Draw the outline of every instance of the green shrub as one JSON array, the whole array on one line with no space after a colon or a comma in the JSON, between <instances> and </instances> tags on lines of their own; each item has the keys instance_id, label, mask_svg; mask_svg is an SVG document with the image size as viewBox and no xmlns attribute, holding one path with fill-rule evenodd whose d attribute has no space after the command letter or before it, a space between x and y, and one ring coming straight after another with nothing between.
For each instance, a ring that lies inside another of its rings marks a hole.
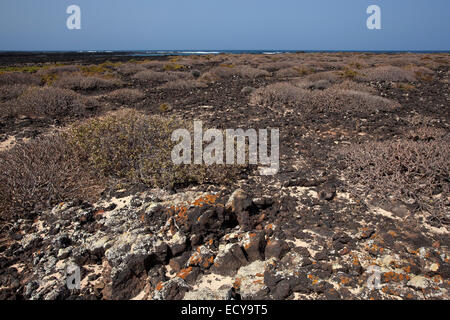
<instances>
[{"instance_id":1,"label":"green shrub","mask_svg":"<svg viewBox=\"0 0 450 320\"><path fill-rule=\"evenodd\" d=\"M122 110L118 113L101 118L88 120L81 124L73 127L66 134L67 139L77 152L80 161L89 163L92 168L103 176L108 178L121 179L129 183L142 183L147 185L160 187L201 183L208 181L220 183L227 182L238 174L242 168L224 167L219 170L214 166L192 165L174 165L171 158L171 150L176 144L170 140L172 132L178 128L190 128L187 124L175 119L156 116L148 116L134 110Z\"/></svg>"}]
</instances>

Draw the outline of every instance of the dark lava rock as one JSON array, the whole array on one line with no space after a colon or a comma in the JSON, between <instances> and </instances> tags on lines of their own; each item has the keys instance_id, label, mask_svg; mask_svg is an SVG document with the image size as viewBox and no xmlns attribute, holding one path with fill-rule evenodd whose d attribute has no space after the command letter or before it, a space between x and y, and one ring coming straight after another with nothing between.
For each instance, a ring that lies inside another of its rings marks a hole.
<instances>
[{"instance_id":1,"label":"dark lava rock","mask_svg":"<svg viewBox=\"0 0 450 320\"><path fill-rule=\"evenodd\" d=\"M264 253L266 244L264 232L259 232L249 233L249 239L245 241L244 246L244 250L246 254L248 261L251 262L258 260L264 260Z\"/></svg>"},{"instance_id":2,"label":"dark lava rock","mask_svg":"<svg viewBox=\"0 0 450 320\"><path fill-rule=\"evenodd\" d=\"M287 252L289 252L290 248L287 242L283 240L269 240L265 248L265 259L269 259L273 257L277 258L278 259L282 259Z\"/></svg>"},{"instance_id":3,"label":"dark lava rock","mask_svg":"<svg viewBox=\"0 0 450 320\"><path fill-rule=\"evenodd\" d=\"M235 274L239 268L247 264L248 262L246 257L240 246L237 244L232 244L227 247L223 253L217 256L211 269L212 271L221 275L230 276Z\"/></svg>"},{"instance_id":4,"label":"dark lava rock","mask_svg":"<svg viewBox=\"0 0 450 320\"><path fill-rule=\"evenodd\" d=\"M283 300L289 296L291 292L291 290L290 285L288 280L281 280L276 286L276 287L272 294L275 300Z\"/></svg>"}]
</instances>

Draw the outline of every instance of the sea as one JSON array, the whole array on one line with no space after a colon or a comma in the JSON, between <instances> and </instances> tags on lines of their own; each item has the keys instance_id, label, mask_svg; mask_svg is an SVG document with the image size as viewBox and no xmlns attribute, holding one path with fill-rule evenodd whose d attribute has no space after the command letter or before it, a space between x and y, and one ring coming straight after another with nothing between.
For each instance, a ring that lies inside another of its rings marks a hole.
<instances>
[{"instance_id":1,"label":"sea","mask_svg":"<svg viewBox=\"0 0 450 320\"><path fill-rule=\"evenodd\" d=\"M262 54L271 55L285 53L315 53L322 52L329 53L346 52L369 53L440 53L450 53L450 51L391 51L387 50L371 51L345 50L149 50L127 51L126 53L122 51L95 51L80 51L78 52L99 53L99 54L104 53L121 55L123 54L129 56L166 56L175 55L179 56L186 55L206 55L229 54Z\"/></svg>"}]
</instances>

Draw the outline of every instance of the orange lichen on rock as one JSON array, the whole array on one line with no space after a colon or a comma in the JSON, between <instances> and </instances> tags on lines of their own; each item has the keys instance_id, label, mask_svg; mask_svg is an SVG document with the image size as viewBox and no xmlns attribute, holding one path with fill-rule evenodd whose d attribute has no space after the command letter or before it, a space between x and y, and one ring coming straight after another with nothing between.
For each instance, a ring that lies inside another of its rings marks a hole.
<instances>
[{"instance_id":1,"label":"orange lichen on rock","mask_svg":"<svg viewBox=\"0 0 450 320\"><path fill-rule=\"evenodd\" d=\"M348 285L350 283L351 279L347 277L341 277L341 284L344 285Z\"/></svg>"},{"instance_id":2,"label":"orange lichen on rock","mask_svg":"<svg viewBox=\"0 0 450 320\"><path fill-rule=\"evenodd\" d=\"M192 267L188 267L188 268L183 269L178 272L176 276L184 280L191 272L192 271Z\"/></svg>"},{"instance_id":3,"label":"orange lichen on rock","mask_svg":"<svg viewBox=\"0 0 450 320\"><path fill-rule=\"evenodd\" d=\"M392 230L389 230L388 233L390 235L393 237L396 237L397 235L398 234L394 231Z\"/></svg>"},{"instance_id":4,"label":"orange lichen on rock","mask_svg":"<svg viewBox=\"0 0 450 320\"><path fill-rule=\"evenodd\" d=\"M159 291L162 290L163 286L164 288L163 282L159 282L156 286L155 289Z\"/></svg>"},{"instance_id":5,"label":"orange lichen on rock","mask_svg":"<svg viewBox=\"0 0 450 320\"><path fill-rule=\"evenodd\" d=\"M409 280L410 277L401 273L397 273L392 271L391 272L387 272L383 274L384 280L386 283L391 282L401 282L405 280Z\"/></svg>"},{"instance_id":6,"label":"orange lichen on rock","mask_svg":"<svg viewBox=\"0 0 450 320\"><path fill-rule=\"evenodd\" d=\"M236 278L233 284L233 286L235 289L239 289L241 286L242 282L240 278Z\"/></svg>"},{"instance_id":7,"label":"orange lichen on rock","mask_svg":"<svg viewBox=\"0 0 450 320\"><path fill-rule=\"evenodd\" d=\"M316 276L310 274L306 277L308 277L308 279L310 279L313 285L317 284L319 282L319 278Z\"/></svg>"},{"instance_id":8,"label":"orange lichen on rock","mask_svg":"<svg viewBox=\"0 0 450 320\"><path fill-rule=\"evenodd\" d=\"M174 216L177 221L178 222L182 223L186 222L188 217L187 212L190 205L201 207L206 204L210 205L215 204L216 201L218 197L218 195L207 195L197 199L192 202L188 202L183 205L176 206L172 206L166 210L169 217L173 217ZM201 218L198 218L198 222L199 220Z\"/></svg>"}]
</instances>

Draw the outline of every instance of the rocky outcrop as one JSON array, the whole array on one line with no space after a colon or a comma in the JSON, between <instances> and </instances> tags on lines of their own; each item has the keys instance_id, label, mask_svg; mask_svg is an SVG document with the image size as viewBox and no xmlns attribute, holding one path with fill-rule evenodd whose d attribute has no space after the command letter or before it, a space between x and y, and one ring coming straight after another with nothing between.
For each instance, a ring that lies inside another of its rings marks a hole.
<instances>
[{"instance_id":1,"label":"rocky outcrop","mask_svg":"<svg viewBox=\"0 0 450 320\"><path fill-rule=\"evenodd\" d=\"M51 210L43 212L36 221L18 221L11 231L18 238L7 248L0 252L2 297L33 299L280 299L350 299L387 298L392 299L447 298L449 267L447 248L438 234L428 238L405 227L401 230L393 217L381 209L368 211L360 217L354 217L345 209L353 203L345 194L339 193L323 198L315 187L295 187L287 187L288 194L268 196L252 197L241 188L230 193L225 189L208 192L191 190L172 194L156 189L132 195L124 194L106 198L95 204L74 202L62 203ZM69 268L80 268L80 288L68 286ZM319 212L309 205L311 201L319 207ZM22 236L17 231L27 229L27 233ZM292 215L293 209L301 214Z\"/></svg>"}]
</instances>

